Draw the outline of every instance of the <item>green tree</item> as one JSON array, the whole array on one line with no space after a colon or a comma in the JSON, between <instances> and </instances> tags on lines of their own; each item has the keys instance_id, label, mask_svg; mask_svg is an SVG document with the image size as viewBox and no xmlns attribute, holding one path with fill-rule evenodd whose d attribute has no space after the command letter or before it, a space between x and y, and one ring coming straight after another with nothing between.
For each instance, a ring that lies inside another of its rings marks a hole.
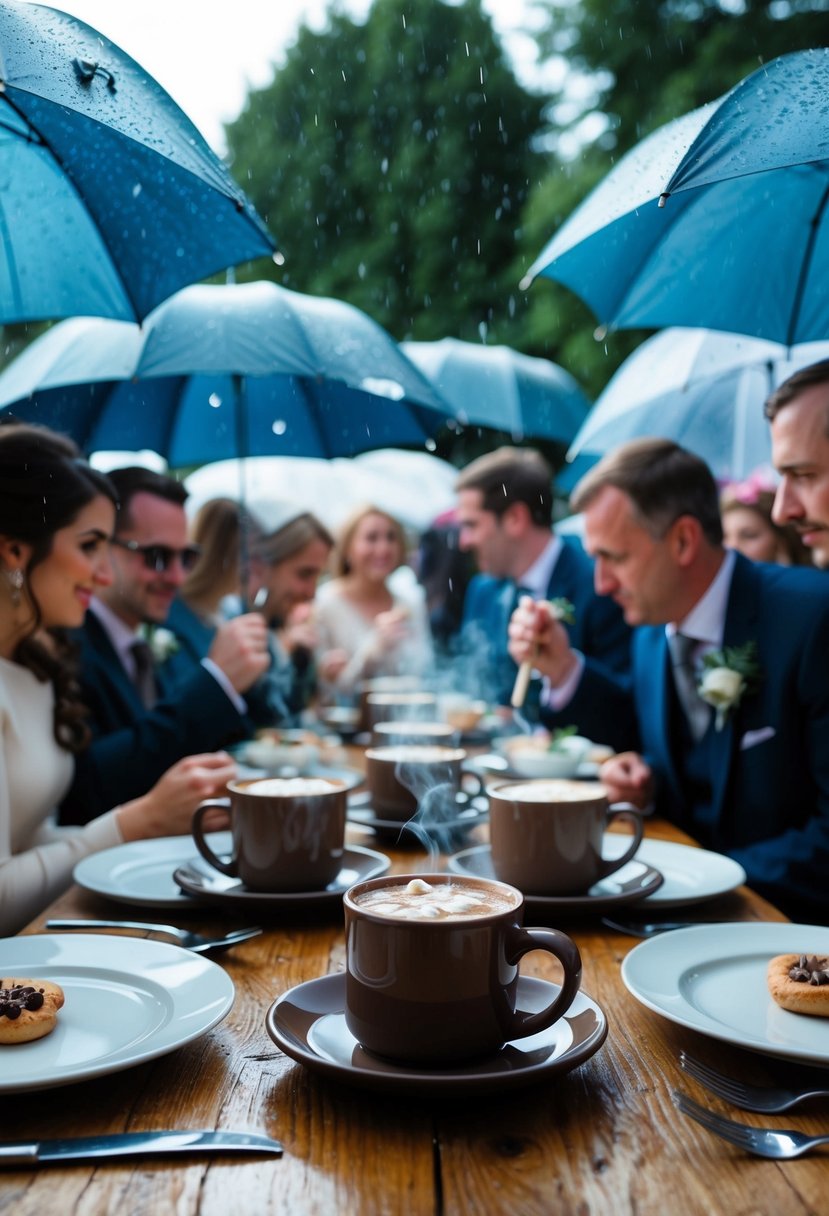
<instances>
[{"instance_id":1,"label":"green tree","mask_svg":"<svg viewBox=\"0 0 829 1216\"><path fill-rule=\"evenodd\" d=\"M450 5L434 0L376 0L364 25L340 12L331 12L323 33L303 27L269 87L251 93L242 115L226 129L233 171L276 234L286 260L280 281L299 290L342 298L364 309L397 338L433 339L449 335L520 343L524 301L518 292L521 215L532 184L543 168L532 142L542 128L544 100L519 85L479 0Z\"/></svg>"}]
</instances>

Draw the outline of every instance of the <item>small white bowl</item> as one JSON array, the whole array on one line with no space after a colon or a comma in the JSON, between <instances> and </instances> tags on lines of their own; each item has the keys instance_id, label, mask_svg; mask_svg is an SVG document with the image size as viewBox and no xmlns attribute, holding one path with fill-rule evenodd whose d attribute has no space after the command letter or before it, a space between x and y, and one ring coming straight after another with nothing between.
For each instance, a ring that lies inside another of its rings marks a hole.
<instances>
[{"instance_id":1,"label":"small white bowl","mask_svg":"<svg viewBox=\"0 0 829 1216\"><path fill-rule=\"evenodd\" d=\"M520 776L530 778L570 778L575 777L591 744L589 740L580 736L568 736L560 741L555 749L550 750L547 742L540 738L536 743L532 737L520 737L506 740L501 743L499 749L506 757L512 770Z\"/></svg>"},{"instance_id":2,"label":"small white bowl","mask_svg":"<svg viewBox=\"0 0 829 1216\"><path fill-rule=\"evenodd\" d=\"M303 740L292 741L289 736L280 740L269 738L254 739L247 743L239 755L245 764L272 772L291 769L304 774L319 763L320 755L320 748Z\"/></svg>"}]
</instances>

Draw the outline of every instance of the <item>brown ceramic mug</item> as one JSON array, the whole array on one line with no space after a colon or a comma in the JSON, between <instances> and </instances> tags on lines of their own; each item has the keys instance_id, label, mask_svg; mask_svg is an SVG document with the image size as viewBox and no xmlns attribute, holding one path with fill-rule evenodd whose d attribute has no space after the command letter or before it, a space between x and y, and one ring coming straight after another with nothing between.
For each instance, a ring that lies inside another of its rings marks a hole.
<instances>
[{"instance_id":1,"label":"brown ceramic mug","mask_svg":"<svg viewBox=\"0 0 829 1216\"><path fill-rule=\"evenodd\" d=\"M506 1042L544 1030L565 1014L580 988L581 962L577 946L565 935L555 929L522 927L524 897L518 890L503 883L465 876L430 874L423 877L408 875L374 879L354 885L344 896L346 935L345 1024L364 1049L386 1058L417 1064L446 1064L496 1053ZM563 964L564 982L547 1007L534 1013L516 1008L519 960L528 952L541 949L551 953Z\"/></svg>"},{"instance_id":2,"label":"brown ceramic mug","mask_svg":"<svg viewBox=\"0 0 829 1216\"><path fill-rule=\"evenodd\" d=\"M641 813L627 803L610 806L605 788L600 783L558 779L536 779L493 784L487 787L490 806L490 843L493 869L498 880L511 883L527 894L558 896L582 894L598 881L619 869L632 859L641 842L644 829ZM607 825L619 818L627 818L633 824L633 838L630 846L621 857L606 861L602 856L602 840Z\"/></svg>"},{"instance_id":3,"label":"brown ceramic mug","mask_svg":"<svg viewBox=\"0 0 829 1216\"><path fill-rule=\"evenodd\" d=\"M312 777L294 777L241 781L228 784L233 852L230 860L218 857L207 843L202 825L203 817L211 807L227 807L228 800L212 800L201 804L194 814L192 831L199 853L214 868L231 877L237 877L252 890L278 892L323 890L338 875L342 864L348 789L344 782Z\"/></svg>"},{"instance_id":4,"label":"brown ceramic mug","mask_svg":"<svg viewBox=\"0 0 829 1216\"><path fill-rule=\"evenodd\" d=\"M465 750L438 744L397 744L367 749L365 753L366 779L371 805L378 818L404 823L412 817L427 795L441 787L443 793L454 800L461 786L462 766L467 754Z\"/></svg>"},{"instance_id":5,"label":"brown ceramic mug","mask_svg":"<svg viewBox=\"0 0 829 1216\"><path fill-rule=\"evenodd\" d=\"M422 682L415 676L387 676L377 677L360 682L357 687L359 716L359 729L363 731L369 730L372 724L369 717L368 697L373 694L383 692L387 693L414 692L419 691Z\"/></svg>"},{"instance_id":6,"label":"brown ceramic mug","mask_svg":"<svg viewBox=\"0 0 829 1216\"><path fill-rule=\"evenodd\" d=\"M417 691L387 692L373 692L368 695L366 704L369 726L374 727L381 722L403 719L416 720L434 720L437 716L437 697L432 693L421 690Z\"/></svg>"},{"instance_id":7,"label":"brown ceramic mug","mask_svg":"<svg viewBox=\"0 0 829 1216\"><path fill-rule=\"evenodd\" d=\"M415 744L457 746L459 731L447 722L420 720L377 721L374 725L372 742L374 747L402 744Z\"/></svg>"}]
</instances>

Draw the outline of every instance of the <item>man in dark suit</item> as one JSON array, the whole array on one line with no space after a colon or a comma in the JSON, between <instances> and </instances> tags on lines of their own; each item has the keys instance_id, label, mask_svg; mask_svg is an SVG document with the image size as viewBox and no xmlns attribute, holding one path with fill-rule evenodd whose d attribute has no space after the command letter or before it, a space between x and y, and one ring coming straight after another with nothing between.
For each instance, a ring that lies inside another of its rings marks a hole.
<instances>
[{"instance_id":1,"label":"man in dark suit","mask_svg":"<svg viewBox=\"0 0 829 1216\"><path fill-rule=\"evenodd\" d=\"M257 614L247 614L223 625L216 633L206 659L183 682L173 682L152 650L152 641L166 640L163 628L148 643L143 627L161 627L197 553L187 542L186 489L173 479L142 468L128 468L109 474L120 500L111 554L113 580L92 602L79 635L81 682L93 733L92 744L78 756L74 781L60 809L61 823L84 823L114 806L145 793L169 766L187 754L216 750L249 734L244 693L269 665L265 620Z\"/></svg>"},{"instance_id":2,"label":"man in dark suit","mask_svg":"<svg viewBox=\"0 0 829 1216\"><path fill-rule=\"evenodd\" d=\"M626 445L596 465L575 489L574 506L584 512L586 547L596 560L596 588L620 604L634 633L632 685L615 679L574 654L563 631L543 608L523 599L510 624L511 651L519 661L530 653L552 687L570 689L573 709L586 700L601 708L607 720L607 737L622 751L601 770L613 798L654 807L707 846L733 857L745 867L750 885L795 919L829 923L829 747L829 588L819 571L755 564L723 547L715 481L704 463L669 441L644 440Z\"/></svg>"},{"instance_id":3,"label":"man in dark suit","mask_svg":"<svg viewBox=\"0 0 829 1216\"><path fill-rule=\"evenodd\" d=\"M463 640L485 672L497 699L508 705L518 668L507 650L509 621L520 591L539 600L566 599L573 605L572 622L566 626L572 645L612 672L624 674L630 669L630 633L616 604L596 595L593 584L593 565L576 539L556 536L552 527L553 476L551 468L536 450L504 447L475 460L463 470L456 482L460 547L474 554L480 573L471 580L464 603ZM586 733L591 733L592 720L590 716L576 723ZM562 717L559 725L576 722L569 712Z\"/></svg>"},{"instance_id":4,"label":"man in dark suit","mask_svg":"<svg viewBox=\"0 0 829 1216\"><path fill-rule=\"evenodd\" d=\"M766 416L771 420L772 458L781 478L773 510L774 522L792 525L812 552L815 564L824 569L829 568L829 359L805 368L793 375L772 394L766 405Z\"/></svg>"}]
</instances>

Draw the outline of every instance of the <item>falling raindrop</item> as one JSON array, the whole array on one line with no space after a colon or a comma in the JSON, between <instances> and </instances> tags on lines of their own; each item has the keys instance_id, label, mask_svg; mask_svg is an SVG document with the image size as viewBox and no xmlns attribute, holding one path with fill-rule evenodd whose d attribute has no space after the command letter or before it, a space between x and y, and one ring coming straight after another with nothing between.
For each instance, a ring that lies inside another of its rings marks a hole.
<instances>
[{"instance_id":1,"label":"falling raindrop","mask_svg":"<svg viewBox=\"0 0 829 1216\"><path fill-rule=\"evenodd\" d=\"M271 428L272 432L276 435L282 435L286 433L287 428L287 424L285 420L280 419L273 422Z\"/></svg>"},{"instance_id":2,"label":"falling raindrop","mask_svg":"<svg viewBox=\"0 0 829 1216\"><path fill-rule=\"evenodd\" d=\"M208 398L208 403L211 408L217 409L221 407L222 403L222 399L220 395L212 391Z\"/></svg>"}]
</instances>

